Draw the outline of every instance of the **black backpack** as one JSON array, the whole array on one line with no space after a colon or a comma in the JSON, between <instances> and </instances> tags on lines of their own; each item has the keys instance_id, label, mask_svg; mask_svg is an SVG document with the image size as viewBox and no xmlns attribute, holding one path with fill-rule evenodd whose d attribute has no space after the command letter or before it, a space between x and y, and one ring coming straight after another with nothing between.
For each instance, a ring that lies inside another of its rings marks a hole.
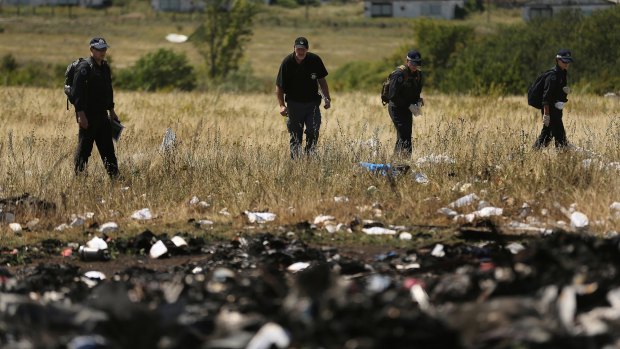
<instances>
[{"instance_id":1,"label":"black backpack","mask_svg":"<svg viewBox=\"0 0 620 349\"><path fill-rule=\"evenodd\" d=\"M79 58L74 61L68 65L65 73L64 92L67 97L67 110L69 110L69 103L74 104L75 102L75 90L73 85L75 74L75 70L76 72L78 66L83 62L87 62L90 69L92 70L92 63L90 59Z\"/></svg>"},{"instance_id":2,"label":"black backpack","mask_svg":"<svg viewBox=\"0 0 620 349\"><path fill-rule=\"evenodd\" d=\"M527 97L528 101L528 105L538 109L543 109L543 97L545 81L547 77L555 71L553 68L540 74L528 89Z\"/></svg>"},{"instance_id":3,"label":"black backpack","mask_svg":"<svg viewBox=\"0 0 620 349\"><path fill-rule=\"evenodd\" d=\"M381 99L382 103L384 106L389 103L389 93L390 95L389 89L391 81L391 79L396 72L400 70L401 71L405 71L406 67L405 65L401 65L395 70L390 73L387 78L383 83L382 86L381 95ZM404 77L407 78L407 75Z\"/></svg>"}]
</instances>

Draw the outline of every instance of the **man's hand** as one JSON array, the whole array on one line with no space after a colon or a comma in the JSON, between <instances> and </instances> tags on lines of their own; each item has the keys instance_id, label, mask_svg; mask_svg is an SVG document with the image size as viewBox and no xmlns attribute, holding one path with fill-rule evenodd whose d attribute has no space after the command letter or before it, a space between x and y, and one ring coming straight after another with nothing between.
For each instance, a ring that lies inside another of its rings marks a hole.
<instances>
[{"instance_id":1,"label":"man's hand","mask_svg":"<svg viewBox=\"0 0 620 349\"><path fill-rule=\"evenodd\" d=\"M110 110L109 113L110 118L113 120L120 121L118 115L116 114L114 110Z\"/></svg>"},{"instance_id":2,"label":"man's hand","mask_svg":"<svg viewBox=\"0 0 620 349\"><path fill-rule=\"evenodd\" d=\"M331 106L331 100L327 98L324 98L324 109L329 109Z\"/></svg>"},{"instance_id":3,"label":"man's hand","mask_svg":"<svg viewBox=\"0 0 620 349\"><path fill-rule=\"evenodd\" d=\"M544 126L548 127L550 123L550 116L548 115L543 115L543 122Z\"/></svg>"},{"instance_id":4,"label":"man's hand","mask_svg":"<svg viewBox=\"0 0 620 349\"><path fill-rule=\"evenodd\" d=\"M77 123L78 123L80 128L85 129L87 129L89 125L88 126L88 121L83 111L79 111L81 112L77 112Z\"/></svg>"},{"instance_id":5,"label":"man's hand","mask_svg":"<svg viewBox=\"0 0 620 349\"><path fill-rule=\"evenodd\" d=\"M562 88L564 93L567 94L568 94L572 91L571 90L569 86L565 86Z\"/></svg>"},{"instance_id":6,"label":"man's hand","mask_svg":"<svg viewBox=\"0 0 620 349\"><path fill-rule=\"evenodd\" d=\"M283 116L287 116L288 114L288 110L286 106L285 105L281 105L283 106L280 106L280 115Z\"/></svg>"}]
</instances>

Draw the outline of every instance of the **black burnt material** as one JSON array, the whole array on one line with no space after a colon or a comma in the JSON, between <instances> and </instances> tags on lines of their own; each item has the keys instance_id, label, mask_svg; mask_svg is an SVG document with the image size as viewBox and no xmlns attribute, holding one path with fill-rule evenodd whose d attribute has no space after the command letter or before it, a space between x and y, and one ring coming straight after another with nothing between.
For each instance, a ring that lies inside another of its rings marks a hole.
<instances>
[{"instance_id":1,"label":"black burnt material","mask_svg":"<svg viewBox=\"0 0 620 349\"><path fill-rule=\"evenodd\" d=\"M67 247L54 240L46 240L39 245L2 251L3 264L0 268L0 348L246 348L251 342L252 348L527 348L613 348L620 340L620 238L604 239L558 231L546 237L520 240L520 251L514 255L507 246L513 239L506 239L491 226L485 226L489 234L468 227L460 231L465 237L432 252L437 244L400 251L386 249L378 254L349 253L330 246L311 246L289 234L260 234L239 236L229 241L211 242L185 234L188 247L174 249L167 236L147 231L128 239L107 239L115 257L111 262L82 263L75 256L55 261L49 255L45 263L33 264L46 253L56 256ZM137 264L108 274L104 280L83 273L125 258L146 259L151 246L161 239L171 249L163 261L183 260L157 270ZM17 268L11 263L29 261L33 262Z\"/></svg>"}]
</instances>

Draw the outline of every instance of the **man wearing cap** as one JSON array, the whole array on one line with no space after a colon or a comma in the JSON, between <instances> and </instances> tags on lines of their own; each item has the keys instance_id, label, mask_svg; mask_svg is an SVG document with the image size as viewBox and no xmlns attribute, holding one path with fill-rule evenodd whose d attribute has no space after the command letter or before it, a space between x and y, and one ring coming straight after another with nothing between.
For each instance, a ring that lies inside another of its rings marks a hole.
<instances>
[{"instance_id":1,"label":"man wearing cap","mask_svg":"<svg viewBox=\"0 0 620 349\"><path fill-rule=\"evenodd\" d=\"M322 95L325 109L329 109L331 105L331 100L327 83L325 79L328 73L321 59L318 55L308 52L309 46L308 39L299 36L294 42L294 52L285 57L280 66L276 81L276 93L280 108L280 114L287 117L287 127L290 137L290 155L293 160L301 155L301 145L305 126L306 140L305 153L309 155L314 153L318 139L321 122L320 104Z\"/></svg>"},{"instance_id":2,"label":"man wearing cap","mask_svg":"<svg viewBox=\"0 0 620 349\"><path fill-rule=\"evenodd\" d=\"M421 93L423 85L421 70L422 61L421 54L416 50L410 50L407 55L406 60L406 64L395 70L390 77L388 111L397 132L397 138L394 150L395 156L405 156L410 157L412 153L412 137L413 115L414 113L417 117L420 113L420 108L424 103Z\"/></svg>"},{"instance_id":3,"label":"man wearing cap","mask_svg":"<svg viewBox=\"0 0 620 349\"><path fill-rule=\"evenodd\" d=\"M556 148L568 147L568 143L562 119L563 113L562 111L565 104L568 101L567 96L571 89L567 86L567 71L573 59L569 50L563 48L557 52L555 59L556 65L552 72L548 74L544 82L542 115L543 123L543 127L539 137L534 144L534 148L537 149L548 146L552 138L554 138Z\"/></svg>"},{"instance_id":4,"label":"man wearing cap","mask_svg":"<svg viewBox=\"0 0 620 349\"><path fill-rule=\"evenodd\" d=\"M78 143L74 161L76 175L84 171L93 148L93 143L96 143L99 153L107 172L110 177L117 177L119 172L112 137L111 119L118 121L118 117L114 109L114 102L110 68L105 59L106 53L109 46L104 38L96 37L90 41L90 57L80 63L77 67L73 85L75 89L75 106L77 122L79 126Z\"/></svg>"}]
</instances>

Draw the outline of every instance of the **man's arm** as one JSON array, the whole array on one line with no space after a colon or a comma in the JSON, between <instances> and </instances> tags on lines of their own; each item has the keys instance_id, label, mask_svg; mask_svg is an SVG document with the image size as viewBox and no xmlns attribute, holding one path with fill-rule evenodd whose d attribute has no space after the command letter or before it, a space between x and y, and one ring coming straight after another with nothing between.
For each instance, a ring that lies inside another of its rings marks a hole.
<instances>
[{"instance_id":1,"label":"man's arm","mask_svg":"<svg viewBox=\"0 0 620 349\"><path fill-rule=\"evenodd\" d=\"M331 99L327 82L325 78L320 78L322 79L318 79L320 90L324 100L324 107L325 109L329 109L331 105Z\"/></svg>"},{"instance_id":2,"label":"man's arm","mask_svg":"<svg viewBox=\"0 0 620 349\"><path fill-rule=\"evenodd\" d=\"M75 104L74 102L77 118L77 122L81 128L86 129L88 128L88 121L85 114L86 102L86 84L88 76L89 71L89 67L87 62L84 61L76 67L76 73L74 77L73 86L74 91L75 95Z\"/></svg>"},{"instance_id":3,"label":"man's arm","mask_svg":"<svg viewBox=\"0 0 620 349\"><path fill-rule=\"evenodd\" d=\"M280 115L285 116L287 116L288 111L284 100L284 91L280 86L276 85L276 94L280 108Z\"/></svg>"}]
</instances>

